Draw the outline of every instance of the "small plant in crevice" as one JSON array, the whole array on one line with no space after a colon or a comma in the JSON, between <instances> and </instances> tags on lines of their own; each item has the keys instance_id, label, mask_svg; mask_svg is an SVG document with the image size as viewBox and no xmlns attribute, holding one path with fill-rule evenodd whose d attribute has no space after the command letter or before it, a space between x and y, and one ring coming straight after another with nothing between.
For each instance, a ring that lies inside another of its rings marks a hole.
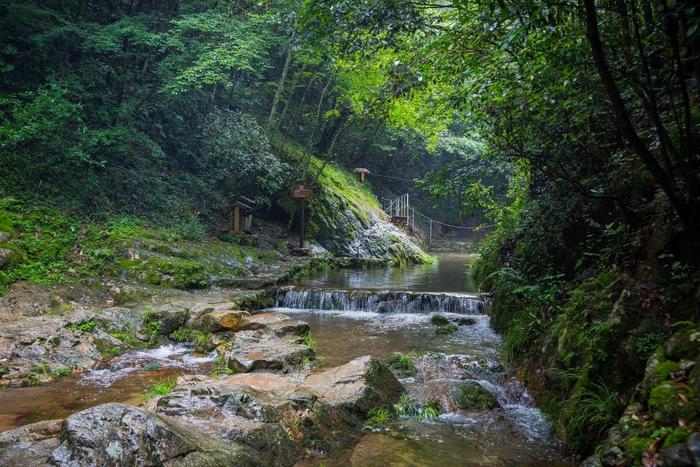
<instances>
[{"instance_id":1,"label":"small plant in crevice","mask_svg":"<svg viewBox=\"0 0 700 467\"><path fill-rule=\"evenodd\" d=\"M415 416L416 420L433 420L437 419L440 415L441 411L438 405L434 402L430 402L424 406L417 408Z\"/></svg>"},{"instance_id":2,"label":"small plant in crevice","mask_svg":"<svg viewBox=\"0 0 700 467\"><path fill-rule=\"evenodd\" d=\"M165 395L172 391L176 385L176 380L173 378L170 378L154 383L147 389L144 397L146 400Z\"/></svg>"},{"instance_id":3,"label":"small plant in crevice","mask_svg":"<svg viewBox=\"0 0 700 467\"><path fill-rule=\"evenodd\" d=\"M78 323L71 323L66 326L69 329L73 331L90 332L94 330L97 325L96 321L92 319Z\"/></svg>"},{"instance_id":4,"label":"small plant in crevice","mask_svg":"<svg viewBox=\"0 0 700 467\"><path fill-rule=\"evenodd\" d=\"M214 360L214 368L212 371L212 376L216 376L231 375L236 373L236 371L228 367L227 364L222 355L218 355Z\"/></svg>"},{"instance_id":5,"label":"small plant in crevice","mask_svg":"<svg viewBox=\"0 0 700 467\"><path fill-rule=\"evenodd\" d=\"M398 417L410 417L415 415L416 409L408 394L409 393L403 393L400 397L399 402L394 405L394 411Z\"/></svg>"},{"instance_id":6,"label":"small plant in crevice","mask_svg":"<svg viewBox=\"0 0 700 467\"><path fill-rule=\"evenodd\" d=\"M391 422L393 418L393 414L389 408L382 407L371 409L368 413L368 418L363 428L363 429L368 430L379 428L384 428Z\"/></svg>"},{"instance_id":7,"label":"small plant in crevice","mask_svg":"<svg viewBox=\"0 0 700 467\"><path fill-rule=\"evenodd\" d=\"M305 345L311 349L312 350L316 350L317 341L311 336L310 331L306 331L302 336L301 339L301 343Z\"/></svg>"},{"instance_id":8,"label":"small plant in crevice","mask_svg":"<svg viewBox=\"0 0 700 467\"><path fill-rule=\"evenodd\" d=\"M169 335L170 339L171 339L177 342L186 342L191 340L193 333L193 329L185 326L181 326L181 327L174 331Z\"/></svg>"}]
</instances>

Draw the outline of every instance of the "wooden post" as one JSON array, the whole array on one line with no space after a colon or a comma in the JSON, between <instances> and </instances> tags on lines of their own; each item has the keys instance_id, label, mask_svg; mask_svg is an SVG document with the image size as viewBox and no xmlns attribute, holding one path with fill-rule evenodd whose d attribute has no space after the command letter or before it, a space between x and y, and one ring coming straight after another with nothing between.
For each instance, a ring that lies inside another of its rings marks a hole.
<instances>
[{"instance_id":1,"label":"wooden post","mask_svg":"<svg viewBox=\"0 0 700 467\"><path fill-rule=\"evenodd\" d=\"M234 233L240 233L241 229L241 210L240 206L234 206L233 213L233 229Z\"/></svg>"},{"instance_id":2,"label":"wooden post","mask_svg":"<svg viewBox=\"0 0 700 467\"><path fill-rule=\"evenodd\" d=\"M301 202L300 211L300 223L299 244L299 248L304 249L305 223L305 199L300 197L300 204Z\"/></svg>"}]
</instances>

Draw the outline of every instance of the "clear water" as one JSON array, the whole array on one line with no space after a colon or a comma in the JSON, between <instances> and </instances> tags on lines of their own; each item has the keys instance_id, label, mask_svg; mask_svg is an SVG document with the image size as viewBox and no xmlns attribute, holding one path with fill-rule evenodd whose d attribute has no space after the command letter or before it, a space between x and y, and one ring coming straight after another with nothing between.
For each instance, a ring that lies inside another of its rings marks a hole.
<instances>
[{"instance_id":1,"label":"clear water","mask_svg":"<svg viewBox=\"0 0 700 467\"><path fill-rule=\"evenodd\" d=\"M152 350L130 352L112 360L105 365L84 373L67 376L54 383L41 386L10 389L6 388L0 389L0 432L38 421L63 418L77 411L107 402L120 402L138 405L144 400L145 393L151 384L165 380L174 379L181 374L211 372L211 356L194 354L191 349L182 345L174 345L168 344Z\"/></svg>"},{"instance_id":2,"label":"clear water","mask_svg":"<svg viewBox=\"0 0 700 467\"><path fill-rule=\"evenodd\" d=\"M420 265L413 265L400 268L344 269L329 270L299 282L299 286L315 288L402 290L417 292L450 292L473 293L478 292L478 286L467 272L467 265L474 257L473 255L455 254L441 254L436 257L436 261L430 264Z\"/></svg>"},{"instance_id":3,"label":"clear water","mask_svg":"<svg viewBox=\"0 0 700 467\"><path fill-rule=\"evenodd\" d=\"M385 358L397 352L430 351L416 363L417 375L401 379L413 401L434 401L440 405L443 413L434 421L420 421L408 418L399 419L386 428L365 434L356 445L326 458L312 458L299 466L439 466L443 467L474 466L575 466L574 460L567 456L551 433L551 428L524 388L502 364L501 338L491 329L488 315L444 314L448 317L472 318L476 323L459 327L456 333L449 335L437 335L435 326L430 323L431 313L374 312L363 310L340 310L300 309L304 302L300 298L293 308L277 308L282 312L308 322L317 345L320 369L340 365L358 356L370 354L378 358ZM301 290L307 288L403 290L413 292L440 292L473 293L475 289L466 272L466 262L471 258L457 255L444 255L435 265L411 267L397 270L376 270L330 271L297 284ZM501 408L487 411L463 411L452 407L448 392L454 385L467 380L477 381L497 398Z\"/></svg>"}]
</instances>

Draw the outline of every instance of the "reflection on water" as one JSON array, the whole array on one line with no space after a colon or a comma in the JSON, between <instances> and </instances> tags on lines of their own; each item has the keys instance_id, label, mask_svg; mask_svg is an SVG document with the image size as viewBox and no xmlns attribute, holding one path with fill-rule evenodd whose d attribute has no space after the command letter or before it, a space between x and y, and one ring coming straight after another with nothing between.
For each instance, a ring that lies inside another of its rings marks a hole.
<instances>
[{"instance_id":1,"label":"reflection on water","mask_svg":"<svg viewBox=\"0 0 700 467\"><path fill-rule=\"evenodd\" d=\"M387 357L398 351L403 353L415 350L428 350L452 354L465 354L475 359L495 359L499 355L500 337L489 327L489 318L485 315L471 315L477 324L459 327L455 334L440 336L436 335L436 327L430 323L431 314L384 314L368 312L333 312L279 308L275 310L307 322L311 329L311 333L317 343L317 354L321 356L320 367L325 368L342 365L354 358L365 355L371 355L378 358ZM465 315L443 314L446 316L464 318Z\"/></svg>"},{"instance_id":2,"label":"reflection on water","mask_svg":"<svg viewBox=\"0 0 700 467\"><path fill-rule=\"evenodd\" d=\"M436 257L436 261L430 264L416 265L411 265L401 268L378 268L362 270L344 269L328 270L316 276L300 281L297 285L309 287L396 290L407 290L417 292L460 292L475 293L479 291L468 273L466 266L474 257L473 255L453 254L441 254Z\"/></svg>"}]
</instances>

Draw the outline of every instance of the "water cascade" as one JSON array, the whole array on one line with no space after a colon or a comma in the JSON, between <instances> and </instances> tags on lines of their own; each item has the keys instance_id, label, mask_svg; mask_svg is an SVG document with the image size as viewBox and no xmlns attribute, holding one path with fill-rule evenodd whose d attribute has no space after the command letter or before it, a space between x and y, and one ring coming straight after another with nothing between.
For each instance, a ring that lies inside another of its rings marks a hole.
<instances>
[{"instance_id":1,"label":"water cascade","mask_svg":"<svg viewBox=\"0 0 700 467\"><path fill-rule=\"evenodd\" d=\"M436 312L466 314L472 315L484 313L484 300L478 296L472 295L452 293L434 293L399 291L355 290L332 290L317 288L310 289L288 288L282 288L277 291L275 307L298 309L362 311L382 313L431 313Z\"/></svg>"}]
</instances>

